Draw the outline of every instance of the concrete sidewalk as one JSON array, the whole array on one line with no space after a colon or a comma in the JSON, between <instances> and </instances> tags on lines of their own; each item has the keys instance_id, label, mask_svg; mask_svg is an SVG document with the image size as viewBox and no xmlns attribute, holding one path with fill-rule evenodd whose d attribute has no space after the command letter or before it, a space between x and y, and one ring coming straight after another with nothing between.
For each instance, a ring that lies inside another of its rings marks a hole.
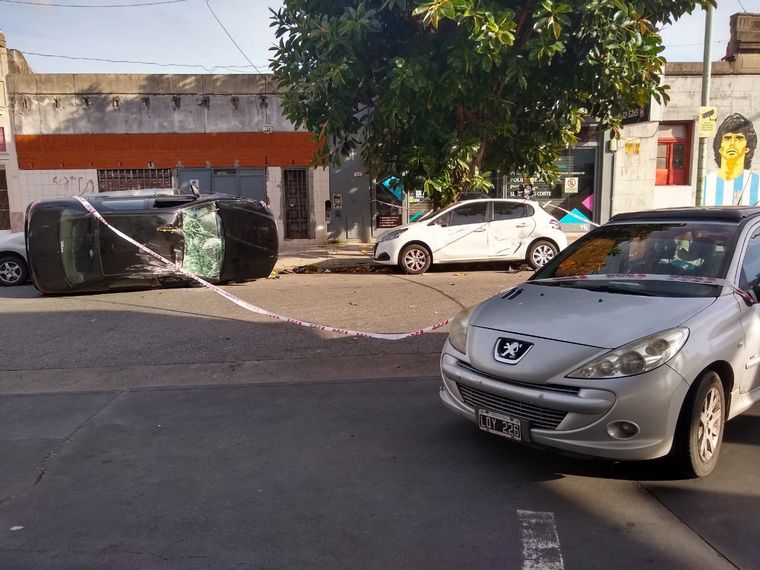
<instances>
[{"instance_id":1,"label":"concrete sidewalk","mask_svg":"<svg viewBox=\"0 0 760 570\"><path fill-rule=\"evenodd\" d=\"M280 245L279 258L274 270L280 272L311 266L322 269L329 269L335 267L373 266L378 268L390 266L374 266L372 259L374 243L350 242L323 244L294 244L286 242ZM569 244L585 234L584 232L565 232Z\"/></svg>"},{"instance_id":2,"label":"concrete sidewalk","mask_svg":"<svg viewBox=\"0 0 760 570\"><path fill-rule=\"evenodd\" d=\"M286 242L281 244L278 261L274 270L280 272L306 266L317 266L321 268L340 267L347 267L361 265L372 265L372 255L374 244L370 243L355 242L335 244L291 244Z\"/></svg>"}]
</instances>

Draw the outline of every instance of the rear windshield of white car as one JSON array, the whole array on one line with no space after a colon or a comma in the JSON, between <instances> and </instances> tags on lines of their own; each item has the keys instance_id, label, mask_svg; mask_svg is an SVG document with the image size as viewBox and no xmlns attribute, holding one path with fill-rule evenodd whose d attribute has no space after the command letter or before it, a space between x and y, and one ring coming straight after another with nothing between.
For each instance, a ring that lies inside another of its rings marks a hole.
<instances>
[{"instance_id":1,"label":"rear windshield of white car","mask_svg":"<svg viewBox=\"0 0 760 570\"><path fill-rule=\"evenodd\" d=\"M615 292L661 296L716 296L719 290L717 286L677 281L671 282L632 278L627 282L623 274L641 274L673 276L722 278L726 276L738 228L737 224L708 222L664 222L655 223L614 224L598 228L572 244L548 264L534 275L533 279L541 279L590 275L614 275ZM609 289L610 283L604 280L582 281L557 282L561 285L591 289Z\"/></svg>"}]
</instances>

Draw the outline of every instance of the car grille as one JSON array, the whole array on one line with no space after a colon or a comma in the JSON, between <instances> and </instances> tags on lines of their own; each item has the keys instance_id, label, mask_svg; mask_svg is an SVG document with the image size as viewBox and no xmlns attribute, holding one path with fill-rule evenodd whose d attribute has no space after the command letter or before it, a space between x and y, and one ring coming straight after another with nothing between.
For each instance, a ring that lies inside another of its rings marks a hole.
<instances>
[{"instance_id":1,"label":"car grille","mask_svg":"<svg viewBox=\"0 0 760 570\"><path fill-rule=\"evenodd\" d=\"M457 365L486 378L506 384L527 387L535 389L572 394L576 395L580 393L580 388L571 386L567 386L555 384L547 384L539 385L507 379L483 372L462 361L457 361Z\"/></svg>"},{"instance_id":2,"label":"car grille","mask_svg":"<svg viewBox=\"0 0 760 570\"><path fill-rule=\"evenodd\" d=\"M482 391L463 384L457 383L458 389L465 403L474 408L481 408L506 414L510 416L530 421L532 427L551 430L555 430L565 417L567 412L525 403L501 396Z\"/></svg>"}]
</instances>

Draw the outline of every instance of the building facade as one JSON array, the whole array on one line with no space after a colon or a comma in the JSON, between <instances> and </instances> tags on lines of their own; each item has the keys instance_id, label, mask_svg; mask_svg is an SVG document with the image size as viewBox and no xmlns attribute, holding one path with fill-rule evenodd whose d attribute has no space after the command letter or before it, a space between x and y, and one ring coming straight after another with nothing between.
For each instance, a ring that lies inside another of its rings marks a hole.
<instances>
[{"instance_id":1,"label":"building facade","mask_svg":"<svg viewBox=\"0 0 760 570\"><path fill-rule=\"evenodd\" d=\"M271 75L69 75L28 73L7 75L10 113L17 157L18 183L9 196L9 222L14 230L21 230L25 207L34 200L117 190L174 187L193 180L203 193L225 193L267 201L277 219L282 240L324 243L328 239L324 204L329 198L329 169L309 167L318 143L310 133L296 130L283 116Z\"/></svg>"},{"instance_id":2,"label":"building facade","mask_svg":"<svg viewBox=\"0 0 760 570\"><path fill-rule=\"evenodd\" d=\"M760 123L760 14L741 14L731 17L731 38L726 56L711 65L710 107L705 118L715 122L716 132L707 136L706 175L701 191L697 193L698 179L699 138L702 63L666 63L664 82L669 85L669 102L665 105L652 104L648 120L624 127L620 141L607 142L606 152L612 155L613 175L610 191L611 214L641 209L702 205L757 204L760 199L760 157L755 154Z\"/></svg>"},{"instance_id":3,"label":"building facade","mask_svg":"<svg viewBox=\"0 0 760 570\"><path fill-rule=\"evenodd\" d=\"M10 98L6 79L9 74L11 65L4 35L0 32L0 230L11 229L11 204L17 199L16 192L18 185L18 165L13 134Z\"/></svg>"}]
</instances>

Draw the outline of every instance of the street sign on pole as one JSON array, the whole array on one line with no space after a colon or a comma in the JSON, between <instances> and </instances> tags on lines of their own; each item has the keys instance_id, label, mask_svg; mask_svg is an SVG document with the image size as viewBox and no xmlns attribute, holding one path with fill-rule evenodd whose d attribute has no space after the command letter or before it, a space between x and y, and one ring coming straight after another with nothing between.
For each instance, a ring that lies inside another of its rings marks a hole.
<instances>
[{"instance_id":1,"label":"street sign on pole","mask_svg":"<svg viewBox=\"0 0 760 570\"><path fill-rule=\"evenodd\" d=\"M715 135L717 131L717 108L714 106L700 106L699 110L698 125L698 135L700 138L705 137L710 137Z\"/></svg>"}]
</instances>

